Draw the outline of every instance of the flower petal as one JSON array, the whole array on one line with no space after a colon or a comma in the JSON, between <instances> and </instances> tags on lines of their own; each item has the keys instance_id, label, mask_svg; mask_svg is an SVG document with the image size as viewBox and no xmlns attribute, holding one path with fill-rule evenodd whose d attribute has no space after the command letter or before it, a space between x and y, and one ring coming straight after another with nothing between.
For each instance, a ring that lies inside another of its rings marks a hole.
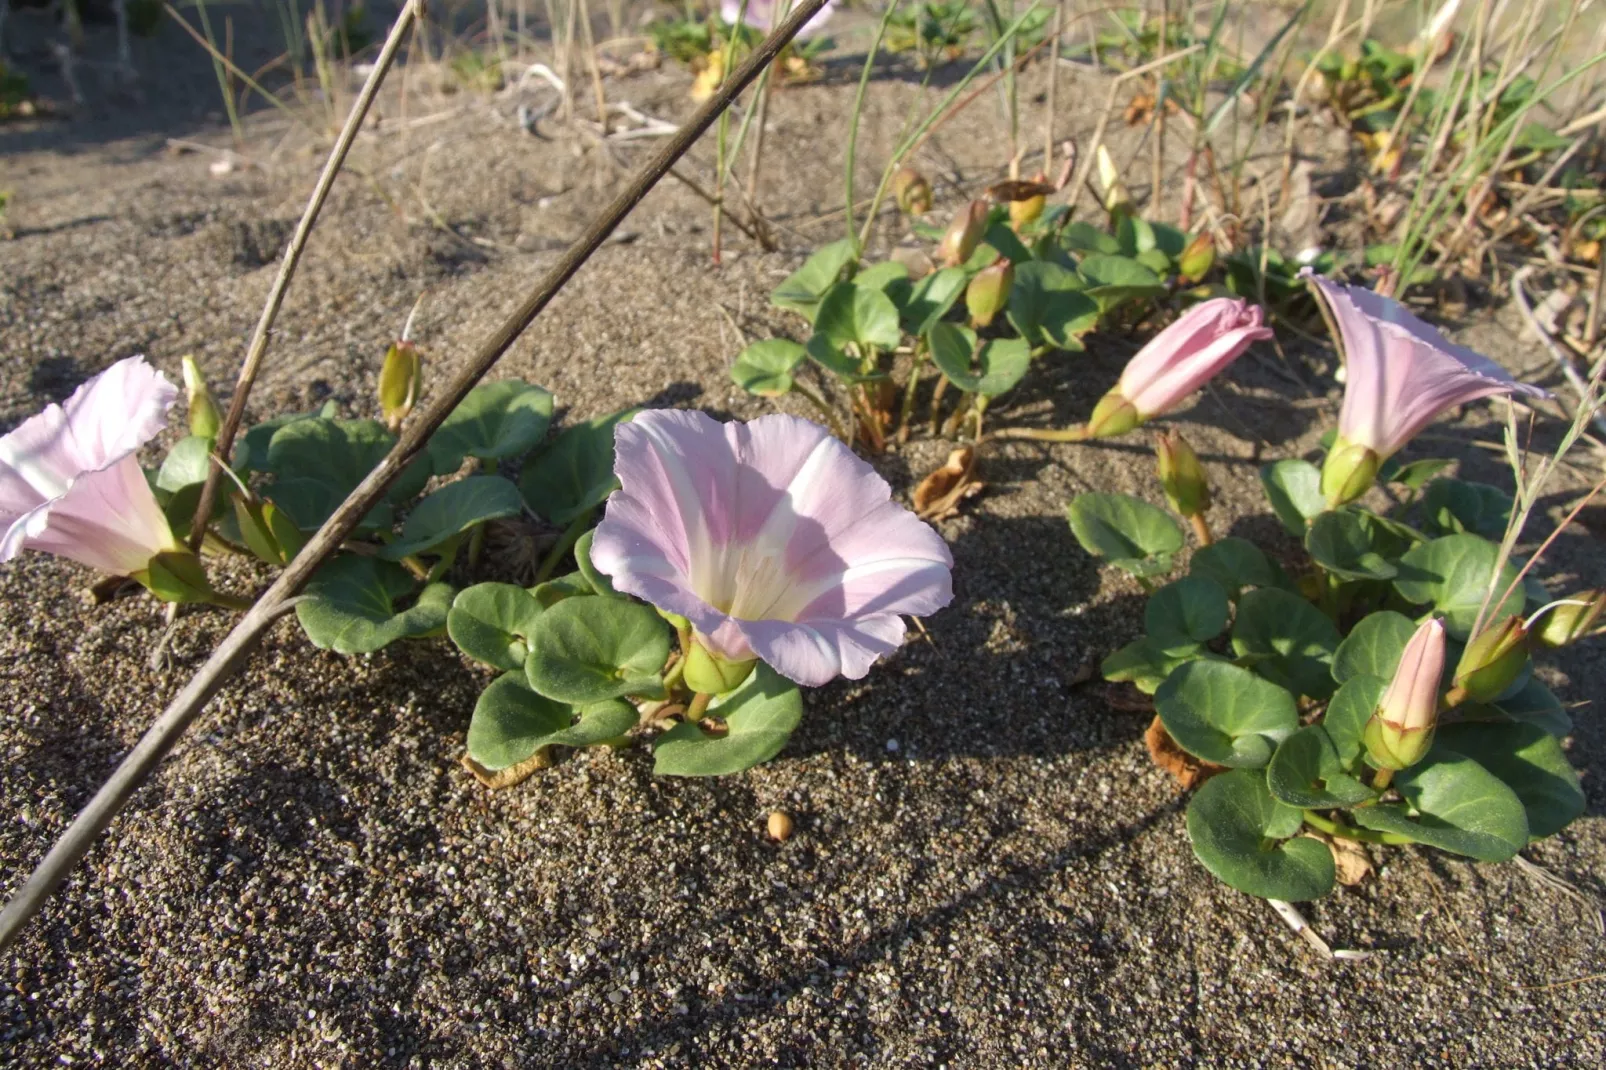
<instances>
[{"instance_id":1,"label":"flower petal","mask_svg":"<svg viewBox=\"0 0 1606 1070\"><path fill-rule=\"evenodd\" d=\"M78 388L62 407L84 468L104 469L126 454L132 453L158 434L165 426L167 413L180 395L179 389L138 355L118 361Z\"/></svg>"},{"instance_id":2,"label":"flower petal","mask_svg":"<svg viewBox=\"0 0 1606 1070\"><path fill-rule=\"evenodd\" d=\"M12 524L0 544L0 560L7 560L23 548L55 554L114 575L128 575L146 568L153 555L179 547L135 457L130 453L107 468L82 474L64 496L41 505Z\"/></svg>"},{"instance_id":3,"label":"flower petal","mask_svg":"<svg viewBox=\"0 0 1606 1070\"><path fill-rule=\"evenodd\" d=\"M740 626L754 652L779 673L804 686L821 686L839 675L852 679L862 679L878 658L895 650L901 645L905 629L902 619L894 613L851 620L824 620L796 623L773 620L740 622Z\"/></svg>"},{"instance_id":4,"label":"flower petal","mask_svg":"<svg viewBox=\"0 0 1606 1070\"><path fill-rule=\"evenodd\" d=\"M59 405L51 404L0 439L0 522L10 526L18 517L65 493L85 467L69 430L65 413Z\"/></svg>"}]
</instances>

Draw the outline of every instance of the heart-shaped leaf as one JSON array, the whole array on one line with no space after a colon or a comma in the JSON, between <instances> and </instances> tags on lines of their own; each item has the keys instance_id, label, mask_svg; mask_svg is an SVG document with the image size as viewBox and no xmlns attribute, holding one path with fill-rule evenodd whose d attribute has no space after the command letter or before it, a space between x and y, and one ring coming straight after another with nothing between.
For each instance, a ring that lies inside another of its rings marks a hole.
<instances>
[{"instance_id":1,"label":"heart-shaped leaf","mask_svg":"<svg viewBox=\"0 0 1606 1070\"><path fill-rule=\"evenodd\" d=\"M560 602L570 598L592 596L598 594L582 572L577 571L560 576L539 584L529 590L531 594L544 608L550 608Z\"/></svg>"},{"instance_id":2,"label":"heart-shaped leaf","mask_svg":"<svg viewBox=\"0 0 1606 1070\"><path fill-rule=\"evenodd\" d=\"M1295 836L1302 823L1301 811L1272 797L1263 775L1257 771L1236 770L1210 778L1188 804L1186 823L1195 854L1211 873L1235 889L1258 897L1291 901L1306 901L1326 895L1334 883L1335 865L1330 850L1316 839Z\"/></svg>"},{"instance_id":3,"label":"heart-shaped leaf","mask_svg":"<svg viewBox=\"0 0 1606 1070\"><path fill-rule=\"evenodd\" d=\"M613 473L614 437L617 426L633 417L638 410L628 409L571 426L525 465L520 477L519 488L526 504L536 513L555 525L565 526L599 506L618 485Z\"/></svg>"},{"instance_id":4,"label":"heart-shaped leaf","mask_svg":"<svg viewBox=\"0 0 1606 1070\"><path fill-rule=\"evenodd\" d=\"M546 433L553 413L554 399L548 390L517 380L503 380L475 386L448 416L429 441L428 449L436 474L446 475L457 471L465 457L496 461L518 456L534 448Z\"/></svg>"},{"instance_id":5,"label":"heart-shaped leaf","mask_svg":"<svg viewBox=\"0 0 1606 1070\"><path fill-rule=\"evenodd\" d=\"M1331 675L1332 659L1341 639L1332 621L1299 595L1276 588L1259 588L1242 596L1232 631L1232 647L1239 656L1259 656L1254 663L1255 672L1299 695L1321 700L1333 694L1335 685Z\"/></svg>"},{"instance_id":6,"label":"heart-shaped leaf","mask_svg":"<svg viewBox=\"0 0 1606 1070\"><path fill-rule=\"evenodd\" d=\"M448 484L420 501L407 516L399 539L381 548L378 555L385 560L399 560L412 555L434 551L487 520L519 515L524 507L518 488L510 481L499 476L480 475L470 477Z\"/></svg>"},{"instance_id":7,"label":"heart-shaped leaf","mask_svg":"<svg viewBox=\"0 0 1606 1070\"><path fill-rule=\"evenodd\" d=\"M1332 675L1339 684L1357 675L1366 674L1387 680L1392 678L1407 643L1416 630L1416 624L1403 614L1387 610L1371 613L1356 624L1337 649L1333 657Z\"/></svg>"},{"instance_id":8,"label":"heart-shaped leaf","mask_svg":"<svg viewBox=\"0 0 1606 1070\"><path fill-rule=\"evenodd\" d=\"M1074 536L1088 553L1108 559L1113 565L1139 576L1160 574L1171 570L1173 555L1183 547L1183 532L1166 511L1132 496L1110 493L1086 493L1075 498L1066 510Z\"/></svg>"},{"instance_id":9,"label":"heart-shaped leaf","mask_svg":"<svg viewBox=\"0 0 1606 1070\"><path fill-rule=\"evenodd\" d=\"M1389 681L1374 676L1359 674L1346 679L1329 702L1322 719L1321 723L1341 762L1348 768L1360 756L1364 746L1363 738L1365 726L1377 708Z\"/></svg>"},{"instance_id":10,"label":"heart-shaped leaf","mask_svg":"<svg viewBox=\"0 0 1606 1070\"><path fill-rule=\"evenodd\" d=\"M1520 584L1497 606L1492 602L1514 584L1518 570L1509 560L1496 576L1498 546L1474 534L1457 534L1431 540L1408 551L1398 561L1399 573L1394 582L1395 590L1410 603L1430 604L1443 615L1450 636L1466 641L1487 595L1492 603L1484 624L1490 625L1522 611L1527 594ZM1493 584L1495 595L1488 596Z\"/></svg>"},{"instance_id":11,"label":"heart-shaped leaf","mask_svg":"<svg viewBox=\"0 0 1606 1070\"><path fill-rule=\"evenodd\" d=\"M1442 477L1428 484L1421 507L1425 525L1433 532L1446 534L1469 533L1493 539L1500 539L1505 532L1514 502L1512 497L1496 487L1482 483Z\"/></svg>"},{"instance_id":12,"label":"heart-shaped leaf","mask_svg":"<svg viewBox=\"0 0 1606 1070\"><path fill-rule=\"evenodd\" d=\"M891 297L895 291L901 288L899 284L907 284L909 277L909 270L905 265L896 261L888 261L862 268L853 275L852 281L857 286L885 292Z\"/></svg>"},{"instance_id":13,"label":"heart-shaped leaf","mask_svg":"<svg viewBox=\"0 0 1606 1070\"><path fill-rule=\"evenodd\" d=\"M1156 250L1156 237L1154 229L1148 222L1128 213L1123 213L1117 224L1115 234L1121 256L1135 257L1142 253Z\"/></svg>"},{"instance_id":14,"label":"heart-shaped leaf","mask_svg":"<svg viewBox=\"0 0 1606 1070\"><path fill-rule=\"evenodd\" d=\"M785 280L771 295L771 303L777 307L797 312L812 323L816 317L820 303L826 294L857 261L857 244L849 239L843 239L823 246L817 250L799 270Z\"/></svg>"},{"instance_id":15,"label":"heart-shaped leaf","mask_svg":"<svg viewBox=\"0 0 1606 1070\"><path fill-rule=\"evenodd\" d=\"M1195 648L1220 634L1226 626L1231 606L1226 591L1213 579L1189 575L1163 586L1151 596L1146 605L1144 617L1147 636L1163 651L1169 653Z\"/></svg>"},{"instance_id":16,"label":"heart-shaped leaf","mask_svg":"<svg viewBox=\"0 0 1606 1070\"><path fill-rule=\"evenodd\" d=\"M481 583L465 589L455 597L447 617L447 632L452 641L463 653L495 668L522 672L528 653L528 639L543 608L530 592L519 586L500 583Z\"/></svg>"},{"instance_id":17,"label":"heart-shaped leaf","mask_svg":"<svg viewBox=\"0 0 1606 1070\"><path fill-rule=\"evenodd\" d=\"M1448 459L1435 458L1423 459L1404 464L1397 463L1397 458L1391 458L1381 466L1378 476L1379 482L1398 484L1418 491L1431 479L1455 462Z\"/></svg>"},{"instance_id":18,"label":"heart-shaped leaf","mask_svg":"<svg viewBox=\"0 0 1606 1070\"><path fill-rule=\"evenodd\" d=\"M308 584L304 599L296 606L297 619L314 646L344 654L360 654L375 651L396 640L431 635L444 630L455 591L444 583L427 584L411 607L397 611L395 602L412 591L414 583L400 566L354 555L338 555L319 568Z\"/></svg>"},{"instance_id":19,"label":"heart-shaped leaf","mask_svg":"<svg viewBox=\"0 0 1606 1070\"><path fill-rule=\"evenodd\" d=\"M276 430L267 448L267 468L275 477L264 493L303 531L320 527L394 445L394 437L376 420L297 419ZM393 514L390 502L404 501L417 495L430 476L430 462L422 456L411 463L387 493L385 502L376 505L364 519L359 530L389 529Z\"/></svg>"},{"instance_id":20,"label":"heart-shaped leaf","mask_svg":"<svg viewBox=\"0 0 1606 1070\"><path fill-rule=\"evenodd\" d=\"M1345 761L1322 726L1310 725L1295 731L1279 745L1267 768L1267 782L1270 792L1283 803L1304 809L1346 807L1356 805L1374 798L1375 794L1367 784L1350 774L1349 767L1353 760Z\"/></svg>"},{"instance_id":21,"label":"heart-shaped leaf","mask_svg":"<svg viewBox=\"0 0 1606 1070\"><path fill-rule=\"evenodd\" d=\"M1145 636L1108 655L1101 664L1101 672L1105 679L1114 682L1131 682L1143 693L1153 695L1175 669L1186 662L1200 658L1218 657L1201 647L1164 650L1151 638Z\"/></svg>"},{"instance_id":22,"label":"heart-shaped leaf","mask_svg":"<svg viewBox=\"0 0 1606 1070\"><path fill-rule=\"evenodd\" d=\"M858 346L861 353L871 346L886 349L897 347L902 337L897 308L885 293L849 282L834 286L821 302L814 323L815 332L835 348L841 350L852 344Z\"/></svg>"},{"instance_id":23,"label":"heart-shaped leaf","mask_svg":"<svg viewBox=\"0 0 1606 1070\"><path fill-rule=\"evenodd\" d=\"M761 397L779 397L791 391L794 382L793 374L797 367L807 356L803 345L788 339L772 339L754 343L743 350L731 367L730 374L734 382L748 392Z\"/></svg>"},{"instance_id":24,"label":"heart-shaped leaf","mask_svg":"<svg viewBox=\"0 0 1606 1070\"><path fill-rule=\"evenodd\" d=\"M976 334L968 328L950 323L937 323L926 336L933 360L943 374L963 390L992 397L1012 389L1024 376L1030 365L1030 351L1024 339L997 339L988 341L976 348Z\"/></svg>"},{"instance_id":25,"label":"heart-shaped leaf","mask_svg":"<svg viewBox=\"0 0 1606 1070\"><path fill-rule=\"evenodd\" d=\"M248 472L267 472L269 466L268 449L274 435L283 427L293 422L320 418L333 420L338 414L338 407L331 399L317 412L292 413L282 414L255 425L241 433L237 440L233 453L232 466L243 478Z\"/></svg>"},{"instance_id":26,"label":"heart-shaped leaf","mask_svg":"<svg viewBox=\"0 0 1606 1070\"><path fill-rule=\"evenodd\" d=\"M191 435L179 440L166 455L155 479L155 485L165 491L176 492L188 486L204 482L208 474L214 438Z\"/></svg>"},{"instance_id":27,"label":"heart-shaped leaf","mask_svg":"<svg viewBox=\"0 0 1606 1070\"><path fill-rule=\"evenodd\" d=\"M520 672L508 672L497 678L482 693L473 712L467 736L468 756L489 771L505 769L530 759L539 749L554 745L582 747L600 744L625 735L638 723L638 712L627 701L611 700L582 708L576 721L574 707L551 700L531 690Z\"/></svg>"},{"instance_id":28,"label":"heart-shaped leaf","mask_svg":"<svg viewBox=\"0 0 1606 1070\"><path fill-rule=\"evenodd\" d=\"M1306 460L1286 459L1262 467L1260 474L1263 487L1274 512L1288 531L1302 538L1305 534L1309 521L1321 515L1326 509L1325 499L1320 490L1320 471Z\"/></svg>"},{"instance_id":29,"label":"heart-shaped leaf","mask_svg":"<svg viewBox=\"0 0 1606 1070\"><path fill-rule=\"evenodd\" d=\"M1155 708L1165 728L1180 746L1202 760L1237 768L1257 768L1266 765L1278 743L1299 727L1294 697L1282 688L1237 665L1213 660L1194 660L1175 669L1155 693Z\"/></svg>"},{"instance_id":30,"label":"heart-shaped leaf","mask_svg":"<svg viewBox=\"0 0 1606 1070\"><path fill-rule=\"evenodd\" d=\"M1102 313L1128 301L1162 296L1167 292L1163 280L1149 268L1128 257L1104 254L1092 254L1082 259L1077 266L1077 271L1086 283L1086 294L1097 302Z\"/></svg>"},{"instance_id":31,"label":"heart-shaped leaf","mask_svg":"<svg viewBox=\"0 0 1606 1070\"><path fill-rule=\"evenodd\" d=\"M1288 582L1281 569L1250 541L1236 537L1224 537L1195 551L1190 561L1189 574L1214 579L1235 602L1245 589L1257 587L1286 587Z\"/></svg>"},{"instance_id":32,"label":"heart-shaped leaf","mask_svg":"<svg viewBox=\"0 0 1606 1070\"><path fill-rule=\"evenodd\" d=\"M983 238L984 247L989 247L997 253L987 262L990 263L1001 257L1010 261L1017 268L1031 262L1033 258L1031 251L1008 224L1003 222L994 222L988 227Z\"/></svg>"},{"instance_id":33,"label":"heart-shaped leaf","mask_svg":"<svg viewBox=\"0 0 1606 1070\"><path fill-rule=\"evenodd\" d=\"M655 772L661 775L688 776L716 776L739 772L773 758L784 746L802 717L802 697L797 687L761 662L745 683L710 706L709 715L723 722L725 733L715 735L696 723L680 723L659 736L654 743Z\"/></svg>"},{"instance_id":34,"label":"heart-shaped leaf","mask_svg":"<svg viewBox=\"0 0 1606 1070\"><path fill-rule=\"evenodd\" d=\"M1008 317L1023 339L1032 347L1048 344L1064 350L1078 351L1083 348L1080 337L1097 327L1099 308L1097 302L1085 293L1083 280L1072 270L1051 262L1033 261L1020 264L1016 269L1009 297Z\"/></svg>"},{"instance_id":35,"label":"heart-shaped leaf","mask_svg":"<svg viewBox=\"0 0 1606 1070\"><path fill-rule=\"evenodd\" d=\"M1583 814L1587 803L1578 777L1556 738L1534 723L1458 723L1441 727L1434 745L1472 759L1512 789L1524 806L1530 838L1539 839L1555 834Z\"/></svg>"},{"instance_id":36,"label":"heart-shaped leaf","mask_svg":"<svg viewBox=\"0 0 1606 1070\"><path fill-rule=\"evenodd\" d=\"M671 634L668 625L649 607L637 602L614 598L584 597L563 599L550 607L534 621L525 668L531 686L546 697L576 705L586 705L629 694L648 695L662 692L661 672L669 654Z\"/></svg>"},{"instance_id":37,"label":"heart-shaped leaf","mask_svg":"<svg viewBox=\"0 0 1606 1070\"><path fill-rule=\"evenodd\" d=\"M946 315L966 289L968 282L968 274L962 268L945 268L924 277L912 286L908 298L900 307L900 318L904 331L915 336L923 336Z\"/></svg>"},{"instance_id":38,"label":"heart-shaped leaf","mask_svg":"<svg viewBox=\"0 0 1606 1070\"><path fill-rule=\"evenodd\" d=\"M1076 252L1099 254L1121 254L1122 248L1116 237L1083 221L1073 221L1065 227L1063 241L1066 248Z\"/></svg>"},{"instance_id":39,"label":"heart-shaped leaf","mask_svg":"<svg viewBox=\"0 0 1606 1070\"><path fill-rule=\"evenodd\" d=\"M1349 510L1335 510L1321 513L1311 523L1305 537L1305 547L1317 564L1342 580L1390 580L1398 573L1396 567L1377 551L1370 529L1356 512Z\"/></svg>"},{"instance_id":40,"label":"heart-shaped leaf","mask_svg":"<svg viewBox=\"0 0 1606 1070\"><path fill-rule=\"evenodd\" d=\"M1436 747L1422 763L1397 773L1393 781L1406 803L1374 805L1353 810L1354 820L1363 827L1407 837L1413 841L1484 861L1497 862L1509 860L1529 842L1529 832L1523 804L1514 791L1473 759Z\"/></svg>"},{"instance_id":41,"label":"heart-shaped leaf","mask_svg":"<svg viewBox=\"0 0 1606 1070\"><path fill-rule=\"evenodd\" d=\"M1541 728L1559 740L1571 733L1573 726L1571 716L1553 692L1541 682L1530 677L1521 688L1490 703L1459 707L1459 712L1469 719L1489 721L1529 723Z\"/></svg>"}]
</instances>

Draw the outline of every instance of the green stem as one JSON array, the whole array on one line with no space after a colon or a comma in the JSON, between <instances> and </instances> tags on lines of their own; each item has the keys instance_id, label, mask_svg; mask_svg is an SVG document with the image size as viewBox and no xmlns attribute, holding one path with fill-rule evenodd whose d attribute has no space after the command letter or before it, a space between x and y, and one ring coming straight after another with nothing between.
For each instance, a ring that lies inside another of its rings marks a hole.
<instances>
[{"instance_id":1,"label":"green stem","mask_svg":"<svg viewBox=\"0 0 1606 1070\"><path fill-rule=\"evenodd\" d=\"M214 590L208 602L219 607L241 611L249 611L254 605L252 600L243 598Z\"/></svg>"},{"instance_id":2,"label":"green stem","mask_svg":"<svg viewBox=\"0 0 1606 1070\"><path fill-rule=\"evenodd\" d=\"M698 692L687 707L685 713L686 721L693 723L700 721L706 713L707 707L715 695L704 692Z\"/></svg>"},{"instance_id":3,"label":"green stem","mask_svg":"<svg viewBox=\"0 0 1606 1070\"><path fill-rule=\"evenodd\" d=\"M1304 810L1303 817L1305 823L1316 829L1334 837L1369 843L1389 845L1401 845L1415 842L1408 838L1395 834L1353 827L1322 816L1311 810Z\"/></svg>"},{"instance_id":4,"label":"green stem","mask_svg":"<svg viewBox=\"0 0 1606 1070\"><path fill-rule=\"evenodd\" d=\"M914 347L912 363L902 403L899 421L898 442L904 442L908 439L915 399L923 363L926 353L923 339L918 339Z\"/></svg>"},{"instance_id":5,"label":"green stem","mask_svg":"<svg viewBox=\"0 0 1606 1070\"><path fill-rule=\"evenodd\" d=\"M815 407L826 419L834 435L846 443L848 437L836 412L817 391L800 381L793 381L792 390L812 403Z\"/></svg>"},{"instance_id":6,"label":"green stem","mask_svg":"<svg viewBox=\"0 0 1606 1070\"><path fill-rule=\"evenodd\" d=\"M861 249L868 237L856 235L854 204L854 173L856 161L856 146L860 120L873 65L891 20L901 5L901 0L895 0L888 7L879 23L876 35L866 56L850 114L844 180L846 237L855 243L855 251ZM873 206L871 219L875 210Z\"/></svg>"},{"instance_id":7,"label":"green stem","mask_svg":"<svg viewBox=\"0 0 1606 1070\"><path fill-rule=\"evenodd\" d=\"M1379 768L1376 772L1372 780L1372 786L1374 790L1381 792L1387 789L1391 784L1395 771L1391 769L1383 768Z\"/></svg>"},{"instance_id":8,"label":"green stem","mask_svg":"<svg viewBox=\"0 0 1606 1070\"><path fill-rule=\"evenodd\" d=\"M682 654L664 676L664 684L666 691L671 693L678 687L683 676L687 662L686 656Z\"/></svg>"},{"instance_id":9,"label":"green stem","mask_svg":"<svg viewBox=\"0 0 1606 1070\"><path fill-rule=\"evenodd\" d=\"M544 582L549 579L559 563L572 549L574 545L589 526L592 510L587 510L574 520L551 549L537 571L535 579L537 584Z\"/></svg>"},{"instance_id":10,"label":"green stem","mask_svg":"<svg viewBox=\"0 0 1606 1070\"><path fill-rule=\"evenodd\" d=\"M1067 428L1059 429L1048 429L1013 427L999 429L991 434L992 439L1024 439L1055 442L1082 442L1090 438L1086 425L1078 425Z\"/></svg>"}]
</instances>

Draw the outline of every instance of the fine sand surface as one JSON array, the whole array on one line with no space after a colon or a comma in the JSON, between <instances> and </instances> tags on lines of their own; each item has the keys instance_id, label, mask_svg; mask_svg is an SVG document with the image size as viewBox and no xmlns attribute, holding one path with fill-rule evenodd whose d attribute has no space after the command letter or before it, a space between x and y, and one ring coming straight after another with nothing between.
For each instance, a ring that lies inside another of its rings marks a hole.
<instances>
[{"instance_id":1,"label":"fine sand surface","mask_svg":"<svg viewBox=\"0 0 1606 1070\"><path fill-rule=\"evenodd\" d=\"M810 692L804 724L773 763L721 780L654 779L646 750L580 754L506 792L485 790L459 765L470 708L488 676L437 639L350 659L314 650L292 622L279 625L0 965L0 1065L304 1067L741 1066L1599 1066L1606 1057L1606 944L1597 903L1606 895L1606 729L1586 705L1569 749L1590 798L1586 817L1524 855L1590 897L1587 905L1515 865L1472 864L1428 849L1387 849L1373 879L1303 909L1333 946L1376 950L1367 961L1320 961L1267 907L1211 879L1190 852L1175 784L1144 752L1146 714L1111 705L1090 665L1141 631L1140 590L1078 549L1062 515L1071 496L1095 487L1159 499L1144 435L1105 446L1012 445L985 458L986 492L941 526L955 554L955 603L865 680ZM15 191L14 240L0 242L0 430L118 358L141 351L176 378L180 356L193 352L224 395L321 157L280 118L262 116L244 151L264 167L212 177L209 155L167 153L166 135L226 144L205 68L146 63L145 106L112 99L78 122L0 126L1 185ZM501 318L656 142L607 149L550 121L533 138L513 118L519 99L433 95L420 72L338 184L288 301L252 409L257 417L334 398L349 415L369 414L378 360L422 289L430 293L416 333L438 383ZM764 255L729 230L724 266L709 262L709 209L672 181L655 191L494 372L549 386L569 420L646 402L748 418L768 410L727 379L740 339L799 329L765 297L815 243L840 236L842 142L857 61L847 58L819 83L774 98L763 200L783 222L783 251ZM143 596L90 607L84 569L31 554L0 568L0 889L8 895L229 625L222 611L183 614L164 675L145 664L163 626L159 607ZM1174 421L1196 445L1218 490L1214 526L1295 550L1263 512L1256 466L1310 451L1337 408L1330 353L1293 350L1308 391L1268 347L1242 360ZM1078 420L1114 379L1136 341L1098 334L1085 355L1051 359L988 417L998 424ZM990 93L922 155L944 209L997 175L1007 150ZM1448 324L1458 337L1554 387L1552 369L1507 311L1475 307ZM919 84L900 68L877 82L861 135L859 189L868 190ZM1412 456L1453 455L1476 477L1498 479L1497 426L1478 409L1413 446ZM687 73L669 68L609 84L609 95L669 120L686 116ZM1594 518L1553 549L1558 590L1606 583ZM1606 682L1600 644L1559 656L1545 675L1567 702L1589 704ZM1062 82L1061 136L1088 136L1108 83L1078 71ZM875 461L900 495L949 448L923 436ZM1343 136L1313 132L1317 185L1344 189ZM1026 78L1024 129L1040 142L1042 76ZM1540 526L1594 475L1565 471ZM764 818L779 807L796 818L790 842L769 842ZM223 581L243 594L269 577L240 564ZM706 179L713 146L705 141L688 169ZM1119 157L1138 148L1134 133L1112 127Z\"/></svg>"}]
</instances>

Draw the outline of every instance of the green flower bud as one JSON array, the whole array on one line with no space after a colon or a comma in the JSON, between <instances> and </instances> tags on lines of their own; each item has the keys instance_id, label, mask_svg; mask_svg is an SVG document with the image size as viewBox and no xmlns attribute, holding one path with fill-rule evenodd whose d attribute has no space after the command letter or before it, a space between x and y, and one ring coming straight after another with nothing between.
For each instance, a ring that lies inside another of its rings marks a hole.
<instances>
[{"instance_id":1,"label":"green flower bud","mask_svg":"<svg viewBox=\"0 0 1606 1070\"><path fill-rule=\"evenodd\" d=\"M1178 258L1179 275L1185 280L1194 281L1202 279L1213 267L1216 257L1216 249L1213 237L1208 232L1201 232L1193 238Z\"/></svg>"},{"instance_id":2,"label":"green flower bud","mask_svg":"<svg viewBox=\"0 0 1606 1070\"><path fill-rule=\"evenodd\" d=\"M1156 450L1160 480L1166 497L1174 510L1181 516L1190 517L1203 514L1210 504L1210 493L1208 483L1195 452L1179 432L1171 431L1156 435Z\"/></svg>"},{"instance_id":3,"label":"green flower bud","mask_svg":"<svg viewBox=\"0 0 1606 1070\"><path fill-rule=\"evenodd\" d=\"M1003 260L977 273L969 282L966 293L966 304L971 316L972 327L981 328L989 326L998 313L1007 307L1013 279L1013 267L1009 261Z\"/></svg>"},{"instance_id":4,"label":"green flower bud","mask_svg":"<svg viewBox=\"0 0 1606 1070\"><path fill-rule=\"evenodd\" d=\"M1445 627L1439 618L1429 618L1416 631L1407 644L1393 678L1363 731L1363 741L1372 762L1380 769L1399 770L1415 764L1426 754L1431 744L1438 717L1439 690L1445 657Z\"/></svg>"},{"instance_id":5,"label":"green flower bud","mask_svg":"<svg viewBox=\"0 0 1606 1070\"><path fill-rule=\"evenodd\" d=\"M1373 484L1382 461L1376 452L1369 448L1347 442L1339 436L1327 457L1322 470L1320 488L1330 510L1360 498Z\"/></svg>"},{"instance_id":6,"label":"green flower bud","mask_svg":"<svg viewBox=\"0 0 1606 1070\"><path fill-rule=\"evenodd\" d=\"M223 419L193 356L186 355L181 362L181 371L186 390L189 428L191 435L203 438L216 439Z\"/></svg>"},{"instance_id":7,"label":"green flower bud","mask_svg":"<svg viewBox=\"0 0 1606 1070\"><path fill-rule=\"evenodd\" d=\"M419 396L422 371L421 354L415 345L407 341L398 341L389 348L385 356L379 376L378 393L383 422L392 433L397 433L403 421L412 410Z\"/></svg>"},{"instance_id":8,"label":"green flower bud","mask_svg":"<svg viewBox=\"0 0 1606 1070\"><path fill-rule=\"evenodd\" d=\"M915 216L922 215L931 209L933 201L933 192L929 181L921 174L912 168L902 167L895 173L892 183L895 200L900 210L907 215Z\"/></svg>"},{"instance_id":9,"label":"green flower bud","mask_svg":"<svg viewBox=\"0 0 1606 1070\"><path fill-rule=\"evenodd\" d=\"M943 266L952 267L961 265L968 261L980 243L984 234L990 209L985 200L974 200L957 213L940 243L937 252L937 258Z\"/></svg>"},{"instance_id":10,"label":"green flower bud","mask_svg":"<svg viewBox=\"0 0 1606 1070\"><path fill-rule=\"evenodd\" d=\"M1528 662L1527 630L1521 618L1513 616L1484 630L1468 643L1457 667L1453 682L1468 702L1492 702L1515 682Z\"/></svg>"},{"instance_id":11,"label":"green flower bud","mask_svg":"<svg viewBox=\"0 0 1606 1070\"><path fill-rule=\"evenodd\" d=\"M1550 648L1561 648L1586 637L1596 629L1606 608L1606 590L1589 590L1569 596L1566 600L1553 606L1542 618L1539 627L1532 633L1537 643Z\"/></svg>"},{"instance_id":12,"label":"green flower bud","mask_svg":"<svg viewBox=\"0 0 1606 1070\"><path fill-rule=\"evenodd\" d=\"M683 677L686 686L697 692L718 695L728 693L743 683L751 673L757 662L756 658L743 661L731 661L707 650L702 643L694 641L686 655L687 659Z\"/></svg>"},{"instance_id":13,"label":"green flower bud","mask_svg":"<svg viewBox=\"0 0 1606 1070\"><path fill-rule=\"evenodd\" d=\"M1121 393L1118 386L1110 391L1099 401L1086 425L1088 438L1114 437L1129 432L1142 424L1143 418L1136 408Z\"/></svg>"}]
</instances>

